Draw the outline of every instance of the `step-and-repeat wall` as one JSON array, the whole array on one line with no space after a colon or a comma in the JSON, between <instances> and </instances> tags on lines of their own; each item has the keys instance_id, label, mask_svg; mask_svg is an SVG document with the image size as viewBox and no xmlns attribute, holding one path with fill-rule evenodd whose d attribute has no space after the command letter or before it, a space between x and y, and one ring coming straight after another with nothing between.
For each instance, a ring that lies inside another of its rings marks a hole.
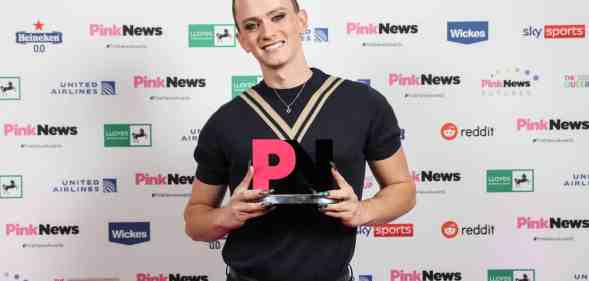
<instances>
[{"instance_id":1,"label":"step-and-repeat wall","mask_svg":"<svg viewBox=\"0 0 589 281\"><path fill-rule=\"evenodd\" d=\"M420 280L554 281L587 280L589 272L589 192L589 115L589 46L587 32L589 4L583 1L424 1L318 1L304 0L300 4L309 11L310 26L302 36L309 64L332 74L371 85L383 94L393 106L403 129L403 142L418 191L418 204L410 213L386 225L363 226L358 229L356 253L352 263L357 280L415 281ZM232 22L230 1L22 1L2 4L0 52L0 280L118 280L125 281L224 280L225 267L220 254L224 241L194 242L184 234L183 209L189 197L196 164L192 157L201 126L217 108L262 78L256 61L239 47ZM365 196L373 196L379 189L371 174L366 175Z\"/></svg>"}]
</instances>

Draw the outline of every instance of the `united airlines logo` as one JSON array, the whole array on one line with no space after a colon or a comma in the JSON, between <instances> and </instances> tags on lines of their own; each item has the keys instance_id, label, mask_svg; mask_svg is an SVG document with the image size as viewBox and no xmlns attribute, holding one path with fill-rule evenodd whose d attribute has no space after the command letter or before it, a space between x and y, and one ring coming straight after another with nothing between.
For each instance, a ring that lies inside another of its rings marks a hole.
<instances>
[{"instance_id":1,"label":"united airlines logo","mask_svg":"<svg viewBox=\"0 0 589 281\"><path fill-rule=\"evenodd\" d=\"M301 39L304 43L305 42L325 43L329 42L329 32L328 28L321 27L317 27L315 28L311 28L307 29L304 33L301 34Z\"/></svg>"},{"instance_id":2,"label":"united airlines logo","mask_svg":"<svg viewBox=\"0 0 589 281\"><path fill-rule=\"evenodd\" d=\"M127 245L133 245L150 241L150 222L113 222L109 224L109 242Z\"/></svg>"},{"instance_id":3,"label":"united airlines logo","mask_svg":"<svg viewBox=\"0 0 589 281\"><path fill-rule=\"evenodd\" d=\"M489 25L488 21L463 21L459 22L447 22L447 41L463 44L472 44L481 42L489 40Z\"/></svg>"}]
</instances>

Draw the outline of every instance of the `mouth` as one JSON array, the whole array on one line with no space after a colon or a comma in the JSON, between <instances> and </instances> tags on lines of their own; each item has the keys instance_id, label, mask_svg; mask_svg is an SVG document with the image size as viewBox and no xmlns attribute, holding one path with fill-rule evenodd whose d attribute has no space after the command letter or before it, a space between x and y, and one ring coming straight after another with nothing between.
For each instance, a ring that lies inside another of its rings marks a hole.
<instances>
[{"instance_id":1,"label":"mouth","mask_svg":"<svg viewBox=\"0 0 589 281\"><path fill-rule=\"evenodd\" d=\"M283 47L284 45L285 47L286 42L285 40L281 40L270 44L266 45L262 47L262 50L267 51L272 51Z\"/></svg>"}]
</instances>

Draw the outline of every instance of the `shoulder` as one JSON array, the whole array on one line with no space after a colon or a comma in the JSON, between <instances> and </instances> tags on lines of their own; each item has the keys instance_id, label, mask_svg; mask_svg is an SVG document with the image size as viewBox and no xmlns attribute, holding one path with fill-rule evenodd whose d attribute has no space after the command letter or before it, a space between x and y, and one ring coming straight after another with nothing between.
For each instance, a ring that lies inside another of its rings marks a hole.
<instances>
[{"instance_id":1,"label":"shoulder","mask_svg":"<svg viewBox=\"0 0 589 281\"><path fill-rule=\"evenodd\" d=\"M343 79L343 81L336 91L336 96L348 102L354 103L356 106L360 106L370 108L378 107L384 105L388 105L389 103L386 97L377 90L366 84L354 81L347 79Z\"/></svg>"},{"instance_id":2,"label":"shoulder","mask_svg":"<svg viewBox=\"0 0 589 281\"><path fill-rule=\"evenodd\" d=\"M204 126L203 130L219 131L223 131L229 129L227 127L234 123L236 118L242 114L243 114L245 107L245 103L240 97L236 97L231 100L225 103L218 108L209 118Z\"/></svg>"}]
</instances>

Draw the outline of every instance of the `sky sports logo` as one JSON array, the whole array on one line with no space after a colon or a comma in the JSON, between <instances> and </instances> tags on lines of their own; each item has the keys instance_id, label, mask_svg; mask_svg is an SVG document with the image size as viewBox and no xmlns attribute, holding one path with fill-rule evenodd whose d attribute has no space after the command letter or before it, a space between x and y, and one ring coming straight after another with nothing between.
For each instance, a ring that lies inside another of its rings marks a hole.
<instances>
[{"instance_id":1,"label":"sky sports logo","mask_svg":"<svg viewBox=\"0 0 589 281\"><path fill-rule=\"evenodd\" d=\"M150 241L150 222L111 222L108 226L109 237L109 241L113 243L121 244L126 245L133 245Z\"/></svg>"},{"instance_id":2,"label":"sky sports logo","mask_svg":"<svg viewBox=\"0 0 589 281\"><path fill-rule=\"evenodd\" d=\"M487 281L535 281L535 269L489 269L487 272L488 277Z\"/></svg>"},{"instance_id":3,"label":"sky sports logo","mask_svg":"<svg viewBox=\"0 0 589 281\"><path fill-rule=\"evenodd\" d=\"M379 238L391 238L410 237L414 237L414 224L377 224L373 225L363 225L356 228L357 235L368 237L372 234L372 237Z\"/></svg>"},{"instance_id":4,"label":"sky sports logo","mask_svg":"<svg viewBox=\"0 0 589 281\"><path fill-rule=\"evenodd\" d=\"M40 224L36 226L32 224L28 224L27 226L22 226L19 224L5 224L5 232L6 236L44 236L67 235L77 235L80 233L78 225L62 225Z\"/></svg>"},{"instance_id":5,"label":"sky sports logo","mask_svg":"<svg viewBox=\"0 0 589 281\"><path fill-rule=\"evenodd\" d=\"M589 228L589 219L569 219L557 217L541 218L534 218L521 216L516 218L516 225L517 229L523 229L521 228L530 229L585 229Z\"/></svg>"},{"instance_id":6,"label":"sky sports logo","mask_svg":"<svg viewBox=\"0 0 589 281\"><path fill-rule=\"evenodd\" d=\"M148 173L135 173L135 184L138 185L189 185L193 183L195 176L182 176L176 173L175 174L171 174L164 175L160 174L153 176Z\"/></svg>"},{"instance_id":7,"label":"sky sports logo","mask_svg":"<svg viewBox=\"0 0 589 281\"><path fill-rule=\"evenodd\" d=\"M71 136L78 135L78 127L74 126L51 126L47 124L43 124L33 125L29 124L25 125L17 124L11 123L13 124L4 124L4 135L7 136Z\"/></svg>"},{"instance_id":8,"label":"sky sports logo","mask_svg":"<svg viewBox=\"0 0 589 281\"><path fill-rule=\"evenodd\" d=\"M487 170L486 182L487 192L491 193L510 192L534 192L534 170L530 169L515 169L513 170Z\"/></svg>"},{"instance_id":9,"label":"sky sports logo","mask_svg":"<svg viewBox=\"0 0 589 281\"><path fill-rule=\"evenodd\" d=\"M566 25L546 25L543 27L533 26L529 26L524 28L522 34L525 37L536 39L544 38L545 39L580 39L586 37L586 25L582 24L568 24Z\"/></svg>"},{"instance_id":10,"label":"sky sports logo","mask_svg":"<svg viewBox=\"0 0 589 281\"><path fill-rule=\"evenodd\" d=\"M432 270L417 270L407 271L399 269L391 269L390 274L390 281L453 281L461 281L463 277L461 272L440 272Z\"/></svg>"},{"instance_id":11,"label":"sky sports logo","mask_svg":"<svg viewBox=\"0 0 589 281\"><path fill-rule=\"evenodd\" d=\"M447 22L447 41L462 44L471 44L478 43L489 40L489 25L488 21L458 21L454 22Z\"/></svg>"}]
</instances>

